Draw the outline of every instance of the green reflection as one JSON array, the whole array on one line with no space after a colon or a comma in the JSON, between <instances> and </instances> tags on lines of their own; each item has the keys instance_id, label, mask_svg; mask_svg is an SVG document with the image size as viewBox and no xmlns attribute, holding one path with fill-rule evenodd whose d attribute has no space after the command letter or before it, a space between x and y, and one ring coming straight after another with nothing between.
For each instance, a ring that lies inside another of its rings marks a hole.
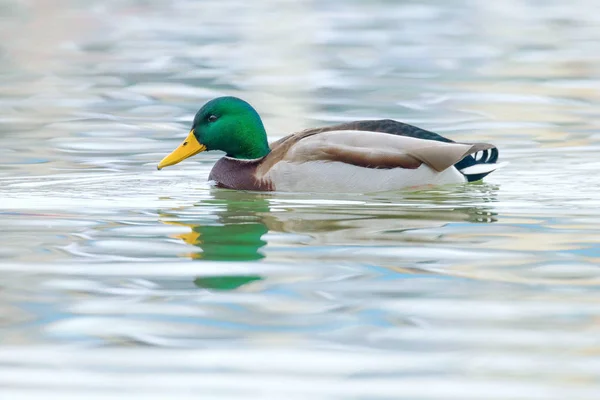
<instances>
[{"instance_id":1,"label":"green reflection","mask_svg":"<svg viewBox=\"0 0 600 400\"><path fill-rule=\"evenodd\" d=\"M213 198L204 201L196 206L214 208L215 212L197 220L187 220L186 215L175 210L160 213L162 223L171 225L186 226L192 230L186 233L173 235L173 237L180 239L189 244L198 247L200 251L185 254L186 257L199 260L222 261L255 261L264 258L264 254L259 250L268 243L261 237L268 232L268 228L264 221L264 213L269 213L269 204L265 195L224 190L215 190ZM199 277L194 282L198 287L222 290L231 290L264 278L254 275L240 276L222 275L224 276ZM217 215L216 221L212 215Z\"/></svg>"},{"instance_id":2,"label":"green reflection","mask_svg":"<svg viewBox=\"0 0 600 400\"><path fill-rule=\"evenodd\" d=\"M176 235L187 243L201 248L203 252L190 254L191 258L218 261L245 261L258 260L264 258L263 254L258 251L267 243L260 238L269 231L264 224L258 222L230 223L222 225L195 225L186 223L180 225L188 225L193 231L185 234Z\"/></svg>"},{"instance_id":3,"label":"green reflection","mask_svg":"<svg viewBox=\"0 0 600 400\"><path fill-rule=\"evenodd\" d=\"M198 278L194 280L195 285L199 287L208 289L225 290L232 290L244 285L258 280L262 280L261 276L253 276L226 276L208 277Z\"/></svg>"},{"instance_id":4,"label":"green reflection","mask_svg":"<svg viewBox=\"0 0 600 400\"><path fill-rule=\"evenodd\" d=\"M261 250L267 243L263 236L267 233L288 233L297 235L289 246L303 246L307 244L318 246L410 246L433 243L460 242L471 245L480 241L481 230L474 228L458 227L465 223L469 226L482 223L493 223L497 221L497 214L494 209L498 187L488 184L365 195L322 195L316 200L306 195L290 195L255 193L217 189L211 190L211 198L203 201L195 206L172 210L161 214L162 223L189 227L190 232L172 235L199 249L182 256L198 260L225 261L259 261L265 257ZM230 290L261 279L260 275L236 276L223 275L215 277L200 277L195 281L197 285L204 288ZM428 231L423 235L418 231Z\"/></svg>"}]
</instances>

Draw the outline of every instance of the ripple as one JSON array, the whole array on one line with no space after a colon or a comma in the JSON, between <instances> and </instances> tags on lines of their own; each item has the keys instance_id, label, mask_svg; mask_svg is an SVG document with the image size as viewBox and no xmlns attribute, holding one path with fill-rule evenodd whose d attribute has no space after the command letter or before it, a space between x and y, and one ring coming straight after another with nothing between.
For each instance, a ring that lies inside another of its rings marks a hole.
<instances>
[{"instance_id":1,"label":"ripple","mask_svg":"<svg viewBox=\"0 0 600 400\"><path fill-rule=\"evenodd\" d=\"M144 151L160 150L165 147L158 141L145 138L112 138L103 140L97 137L92 140L88 139L74 139L72 138L67 141L59 140L54 140L55 148L65 151L92 152L100 152L114 154L129 154Z\"/></svg>"},{"instance_id":2,"label":"ripple","mask_svg":"<svg viewBox=\"0 0 600 400\"><path fill-rule=\"evenodd\" d=\"M38 0L16 8L2 3L0 82L0 325L3 331L0 352L0 398L46 398L50 390L62 399L103 399L124 396L133 399L197 398L326 399L596 399L600 391L598 353L599 174L598 81L600 29L588 0L540 6L537 1L503 2L312 2L171 1L111 2L93 0L54 8ZM507 166L486 178L485 183L365 195L237 192L217 189L206 182L211 168L221 154L209 152L159 173L155 164L186 135L196 110L209 98L230 94L249 100L259 111L272 140L311 126L361 119L391 118L446 134L455 141L496 143Z\"/></svg>"}]
</instances>

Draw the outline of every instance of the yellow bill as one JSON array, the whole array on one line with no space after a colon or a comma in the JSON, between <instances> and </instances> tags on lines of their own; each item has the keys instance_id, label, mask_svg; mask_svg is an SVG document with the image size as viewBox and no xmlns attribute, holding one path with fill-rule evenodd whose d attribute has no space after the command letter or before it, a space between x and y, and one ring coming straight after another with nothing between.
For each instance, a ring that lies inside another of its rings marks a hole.
<instances>
[{"instance_id":1,"label":"yellow bill","mask_svg":"<svg viewBox=\"0 0 600 400\"><path fill-rule=\"evenodd\" d=\"M198 142L194 134L194 130L192 130L184 141L172 152L161 160L157 167L158 170L168 166L174 165L188 158L193 156L198 153L206 150L206 146Z\"/></svg>"}]
</instances>

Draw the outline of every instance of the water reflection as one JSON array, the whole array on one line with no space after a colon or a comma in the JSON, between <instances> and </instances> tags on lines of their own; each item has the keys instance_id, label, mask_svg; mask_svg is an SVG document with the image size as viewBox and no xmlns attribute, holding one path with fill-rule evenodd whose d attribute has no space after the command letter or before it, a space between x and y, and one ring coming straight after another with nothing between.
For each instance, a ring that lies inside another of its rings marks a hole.
<instances>
[{"instance_id":1,"label":"water reflection","mask_svg":"<svg viewBox=\"0 0 600 400\"><path fill-rule=\"evenodd\" d=\"M171 225L190 227L191 231L187 233L176 234L172 236L182 240L186 243L198 247L199 251L190 252L184 256L197 260L224 261L257 261L266 256L259 250L268 243L262 238L269 230L264 221L264 214L269 212L269 203L262 195L247 195L239 192L223 190L215 190L212 199L203 201L198 206L216 208L216 220L212 221L201 220L197 221L192 220L178 221L177 209L169 212L159 212L161 222ZM195 279L195 283L198 287L212 289L229 290L236 289L246 284L263 279L259 276L227 276L200 277Z\"/></svg>"},{"instance_id":2,"label":"water reflection","mask_svg":"<svg viewBox=\"0 0 600 400\"><path fill-rule=\"evenodd\" d=\"M334 248L322 253L322 245L354 246L352 251L358 252L356 259L372 259L372 246L380 246L379 258L390 258L381 255L392 249L391 259L402 257L401 249L411 252L414 245L456 241L455 237L449 237L441 230L451 224L470 223L492 223L497 221L497 213L492 209L499 189L494 185L482 184L378 195L322 198L316 201L280 194L241 192L214 188L208 197L191 206L159 210L159 219L163 224L189 228L189 232L171 234L170 236L198 249L180 255L193 260L231 262L269 260L284 260L303 247L311 251L315 259L328 260L342 256ZM264 278L257 275L229 275L201 277L195 279L196 286L210 289L231 290ZM481 243L476 234L469 235L467 229L461 228L461 242ZM282 236L291 236L292 245L281 246ZM268 237L278 239L269 245ZM432 261L438 261L432 252Z\"/></svg>"},{"instance_id":3,"label":"water reflection","mask_svg":"<svg viewBox=\"0 0 600 400\"><path fill-rule=\"evenodd\" d=\"M407 191L384 194L356 196L323 197L315 202L308 200L303 201L278 198L272 200L272 212L265 216L265 221L271 230L292 233L310 235L315 242L333 244L355 243L364 245L367 239L369 245L390 245L393 241L399 245L405 242L406 238L403 233L433 228L440 228L449 224L461 222L490 223L497 221L497 214L494 209L494 204L497 200L498 186L486 184L477 185L457 186L416 191Z\"/></svg>"},{"instance_id":4,"label":"water reflection","mask_svg":"<svg viewBox=\"0 0 600 400\"><path fill-rule=\"evenodd\" d=\"M592 0L428 1L255 1L61 0L56 2L0 0L0 271L0 398L34 398L50 390L61 398L110 398L125 392L133 399L195 398L199 392L227 398L404 399L597 399L600 388L598 287L600 283L599 135L598 47L600 28ZM262 195L213 190L204 183L216 156L208 154L182 168L155 175L155 161L178 144L196 110L208 99L225 94L237 95L257 105L272 138L307 127L366 118L395 118L467 142L488 141L498 145L509 165L481 186L361 196Z\"/></svg>"}]
</instances>

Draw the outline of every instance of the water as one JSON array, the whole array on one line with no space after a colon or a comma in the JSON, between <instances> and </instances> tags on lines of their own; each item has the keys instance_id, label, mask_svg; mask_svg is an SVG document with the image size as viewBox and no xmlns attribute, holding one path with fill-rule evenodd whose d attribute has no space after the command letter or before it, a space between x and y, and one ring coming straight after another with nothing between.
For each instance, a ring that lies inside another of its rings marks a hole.
<instances>
[{"instance_id":1,"label":"water","mask_svg":"<svg viewBox=\"0 0 600 400\"><path fill-rule=\"evenodd\" d=\"M600 227L599 188L600 22L592 1L353 1L82 1L0 0L0 388L1 398L126 399L205 398L240 399L597 399L600 395ZM256 105L273 140L302 128L363 118L393 118L436 131L457 140L494 142L509 165L479 184L409 192L361 195L254 194L213 189L205 181L219 154L206 153L159 173L154 166L187 135L193 114L205 101L222 94L238 95Z\"/></svg>"}]
</instances>

